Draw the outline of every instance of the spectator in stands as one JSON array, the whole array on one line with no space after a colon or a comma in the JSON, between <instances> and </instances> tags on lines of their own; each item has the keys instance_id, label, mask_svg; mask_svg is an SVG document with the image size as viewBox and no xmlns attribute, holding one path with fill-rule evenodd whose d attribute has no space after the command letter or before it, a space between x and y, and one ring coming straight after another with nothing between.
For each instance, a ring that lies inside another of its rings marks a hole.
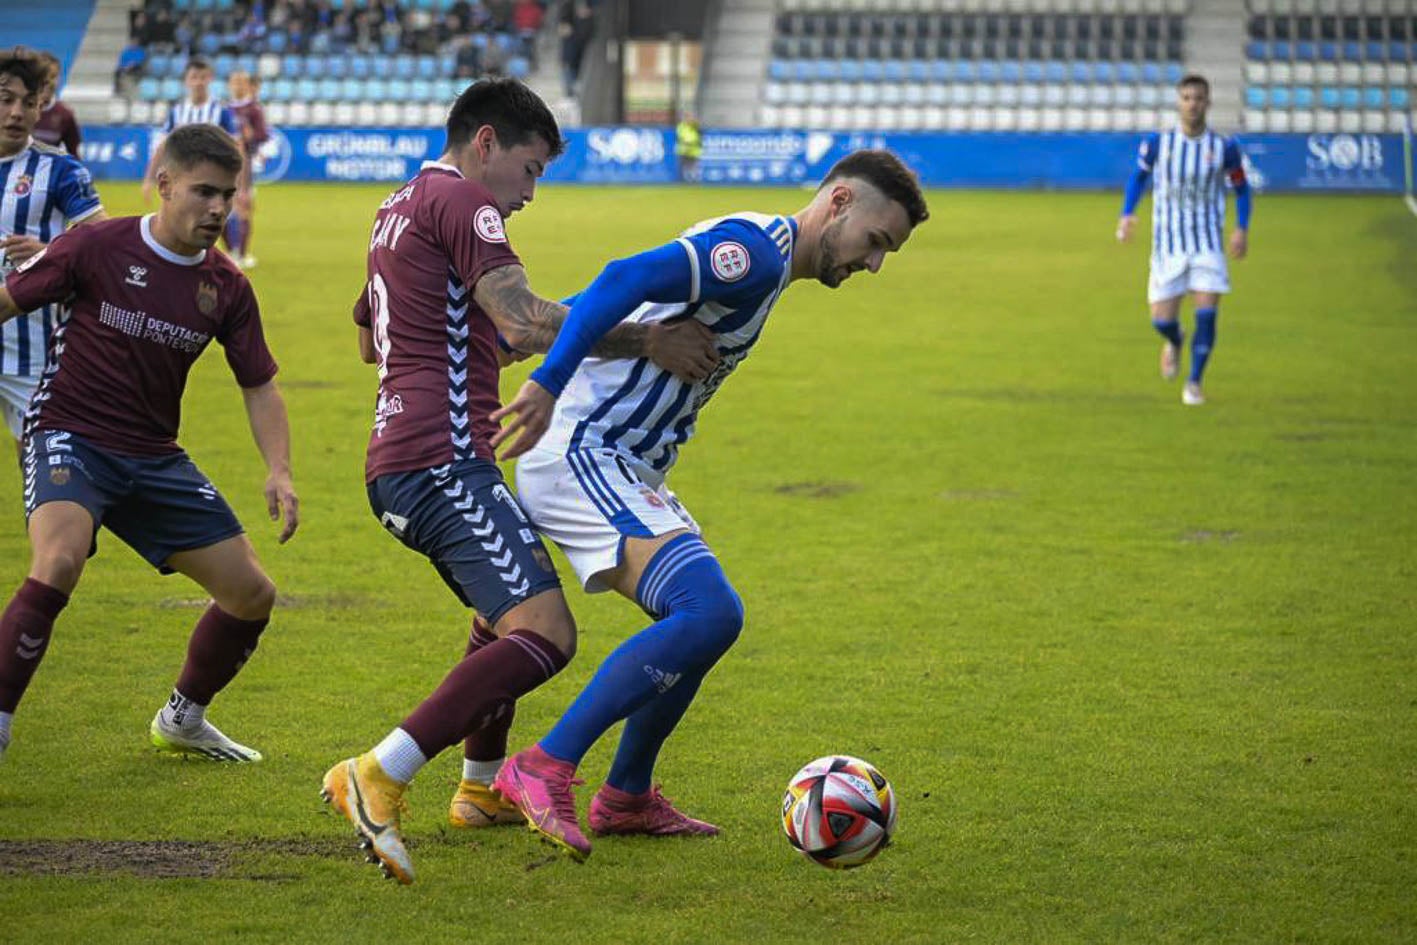
<instances>
[{"instance_id":1,"label":"spectator in stands","mask_svg":"<svg viewBox=\"0 0 1417 945\"><path fill-rule=\"evenodd\" d=\"M562 17L558 29L561 39L561 60L564 89L567 97L575 97L582 61L594 30L594 10L585 0L576 0L563 6Z\"/></svg>"},{"instance_id":2,"label":"spectator in stands","mask_svg":"<svg viewBox=\"0 0 1417 945\"><path fill-rule=\"evenodd\" d=\"M120 53L115 73L115 90L124 94L129 92L143 74L147 61L147 50L136 38L132 38Z\"/></svg>"},{"instance_id":3,"label":"spectator in stands","mask_svg":"<svg viewBox=\"0 0 1417 945\"><path fill-rule=\"evenodd\" d=\"M71 155L78 157L81 140L81 133L73 112L58 100L58 91L62 76L62 65L59 59L51 53L42 51L36 54L46 72L40 95L41 115L32 132L34 139L53 146L61 146Z\"/></svg>"},{"instance_id":4,"label":"spectator in stands","mask_svg":"<svg viewBox=\"0 0 1417 945\"><path fill-rule=\"evenodd\" d=\"M536 35L541 28L544 20L545 12L541 4L534 0L517 0L512 13L512 24L520 42L521 54L529 60L533 69L536 67L537 55Z\"/></svg>"}]
</instances>

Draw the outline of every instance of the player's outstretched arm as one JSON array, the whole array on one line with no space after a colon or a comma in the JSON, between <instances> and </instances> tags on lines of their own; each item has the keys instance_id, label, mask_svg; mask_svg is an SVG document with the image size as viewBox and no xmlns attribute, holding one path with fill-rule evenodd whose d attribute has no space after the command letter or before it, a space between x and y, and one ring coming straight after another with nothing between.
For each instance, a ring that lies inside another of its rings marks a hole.
<instances>
[{"instance_id":1,"label":"player's outstretched arm","mask_svg":"<svg viewBox=\"0 0 1417 945\"><path fill-rule=\"evenodd\" d=\"M253 388L243 388L243 398L253 436L268 469L264 491L271 521L285 519L278 541L283 544L293 536L299 524L299 502L292 481L288 416L284 402L276 383L272 380Z\"/></svg>"},{"instance_id":2,"label":"player's outstretched arm","mask_svg":"<svg viewBox=\"0 0 1417 945\"><path fill-rule=\"evenodd\" d=\"M1224 165L1235 194L1237 227L1231 234L1229 245L1229 252L1232 258L1239 260L1246 257L1248 249L1248 233L1252 210L1252 191L1244 171L1243 156L1237 143L1233 141L1228 142L1224 155Z\"/></svg>"}]
</instances>

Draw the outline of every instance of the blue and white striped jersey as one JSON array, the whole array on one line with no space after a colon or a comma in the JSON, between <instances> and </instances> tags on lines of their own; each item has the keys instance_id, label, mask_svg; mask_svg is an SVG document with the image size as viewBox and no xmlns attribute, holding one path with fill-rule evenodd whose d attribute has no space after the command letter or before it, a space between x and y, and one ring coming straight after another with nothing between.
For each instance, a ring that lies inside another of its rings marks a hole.
<instances>
[{"instance_id":1,"label":"blue and white striped jersey","mask_svg":"<svg viewBox=\"0 0 1417 945\"><path fill-rule=\"evenodd\" d=\"M1138 154L1138 166L1153 176L1153 256L1224 252L1223 232L1226 212L1225 182L1228 177L1235 184L1243 181L1243 158L1239 144L1208 129L1196 138L1188 137L1179 128L1148 135L1141 143Z\"/></svg>"},{"instance_id":2,"label":"blue and white striped jersey","mask_svg":"<svg viewBox=\"0 0 1417 945\"><path fill-rule=\"evenodd\" d=\"M239 137L239 127L235 114L230 108L214 99L210 99L201 105L193 104L189 99L175 103L169 107L166 118L161 130L165 134L171 133L176 128L191 124L215 124L221 127L234 137Z\"/></svg>"},{"instance_id":3,"label":"blue and white striped jersey","mask_svg":"<svg viewBox=\"0 0 1417 945\"><path fill-rule=\"evenodd\" d=\"M645 358L636 360L587 358L582 362L558 400L551 426L537 448L568 452L603 449L626 451L662 477L675 462L679 448L693 435L698 414L731 372L744 360L759 337L772 307L789 283L797 226L792 217L740 213L695 224L676 240L689 257L690 282L683 302L642 303L625 321L648 323L691 316L714 332L720 360L712 374L702 382L689 385Z\"/></svg>"},{"instance_id":4,"label":"blue and white striped jersey","mask_svg":"<svg viewBox=\"0 0 1417 945\"><path fill-rule=\"evenodd\" d=\"M0 236L20 235L33 237L46 244L64 232L67 226L84 219L103 209L88 170L76 159L61 149L32 141L28 146L9 158L0 159ZM0 375L39 379L45 366L49 342L57 326L68 317L68 307L50 304L0 325ZM0 254L0 285L13 267Z\"/></svg>"}]
</instances>

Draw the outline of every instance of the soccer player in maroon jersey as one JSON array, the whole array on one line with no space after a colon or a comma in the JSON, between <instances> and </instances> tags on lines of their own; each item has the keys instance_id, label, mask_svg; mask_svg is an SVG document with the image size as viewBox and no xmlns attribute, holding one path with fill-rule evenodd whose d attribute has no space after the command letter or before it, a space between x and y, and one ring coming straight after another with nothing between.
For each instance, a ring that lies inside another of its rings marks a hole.
<instances>
[{"instance_id":1,"label":"soccer player in maroon jersey","mask_svg":"<svg viewBox=\"0 0 1417 945\"><path fill-rule=\"evenodd\" d=\"M478 615L466 655L436 690L371 751L335 764L323 778L322 795L354 824L371 859L403 883L413 882L413 868L400 834L401 799L408 782L435 755L511 712L517 699L559 672L573 653L575 627L546 549L495 464L494 447L517 432L516 445L529 446L550 422L518 401L499 407L498 372L505 359L548 350L567 312L563 306L536 296L504 230L504 219L533 200L537 178L563 146L555 119L540 98L514 79L477 82L462 94L449 112L446 151L380 204L370 238L366 288L355 308L363 359L378 366L380 384L365 472L369 502L380 523L404 544L428 557L454 593ZM624 325L607 334L594 352L600 357L648 357L681 377L703 379L717 362L709 332L692 320L678 325ZM493 819L520 820L516 810L488 788L496 767L483 780L467 786ZM507 743L503 727L499 746L468 746L470 758L501 758ZM514 419L499 432L501 417Z\"/></svg>"},{"instance_id":2,"label":"soccer player in maroon jersey","mask_svg":"<svg viewBox=\"0 0 1417 945\"><path fill-rule=\"evenodd\" d=\"M232 98L227 106L236 117L242 149L246 159L246 165L239 181L234 213L228 221L225 237L232 256L244 270L253 268L257 261L250 251L253 226L255 187L254 179L255 163L260 148L270 137L263 110L258 98L260 85L259 78L238 70L229 75L228 85Z\"/></svg>"},{"instance_id":3,"label":"soccer player in maroon jersey","mask_svg":"<svg viewBox=\"0 0 1417 945\"><path fill-rule=\"evenodd\" d=\"M162 203L158 213L140 218L120 218L69 230L14 271L0 290L0 322L45 304L73 299L73 311L51 344L49 363L26 417L24 494L32 559L28 577L0 616L0 754L8 745L13 714L47 648L55 620L74 592L102 524L163 573L182 572L206 589L213 601L196 624L176 687L149 727L152 743L165 752L236 762L260 761L261 753L229 739L205 719L206 708L249 658L269 620L276 593L232 509L175 441L188 371L213 337L220 342L242 393L254 438L269 471L264 491L271 519L285 518L279 541L288 541L298 525L298 501L291 481L288 421L251 285L228 258L212 250L230 209L243 159L231 138L213 125L191 125L169 135L157 181Z\"/></svg>"},{"instance_id":4,"label":"soccer player in maroon jersey","mask_svg":"<svg viewBox=\"0 0 1417 945\"><path fill-rule=\"evenodd\" d=\"M80 130L73 112L57 98L60 81L62 77L62 65L59 59L51 53L39 50L36 54L47 70L47 80L41 92L41 115L32 132L34 139L50 145L64 148L71 156L78 157L81 140Z\"/></svg>"}]
</instances>

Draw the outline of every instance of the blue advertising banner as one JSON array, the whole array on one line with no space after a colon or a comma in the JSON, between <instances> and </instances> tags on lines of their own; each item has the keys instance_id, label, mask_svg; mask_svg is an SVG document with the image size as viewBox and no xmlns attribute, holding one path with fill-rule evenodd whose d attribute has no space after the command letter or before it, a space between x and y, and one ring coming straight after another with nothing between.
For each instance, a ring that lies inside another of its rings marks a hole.
<instances>
[{"instance_id":1,"label":"blue advertising banner","mask_svg":"<svg viewBox=\"0 0 1417 945\"><path fill-rule=\"evenodd\" d=\"M710 130L704 131L699 176L703 183L735 185L794 185L818 181L836 160L859 147L885 147L897 152L932 187L1067 189L1120 189L1133 165L1139 135L1120 133L883 133L800 130ZM395 182L413 177L422 161L437 157L443 146L442 129L390 128L352 129L278 128L261 151L256 180ZM1396 135L1334 133L1242 136L1252 180L1263 191L1401 191L1403 178L1401 137ZM679 180L671 131L659 127L568 128L566 152L549 166L545 181L596 184L661 184ZM142 175L153 139L151 128L131 127L87 127L81 155L97 178L133 180Z\"/></svg>"}]
</instances>

